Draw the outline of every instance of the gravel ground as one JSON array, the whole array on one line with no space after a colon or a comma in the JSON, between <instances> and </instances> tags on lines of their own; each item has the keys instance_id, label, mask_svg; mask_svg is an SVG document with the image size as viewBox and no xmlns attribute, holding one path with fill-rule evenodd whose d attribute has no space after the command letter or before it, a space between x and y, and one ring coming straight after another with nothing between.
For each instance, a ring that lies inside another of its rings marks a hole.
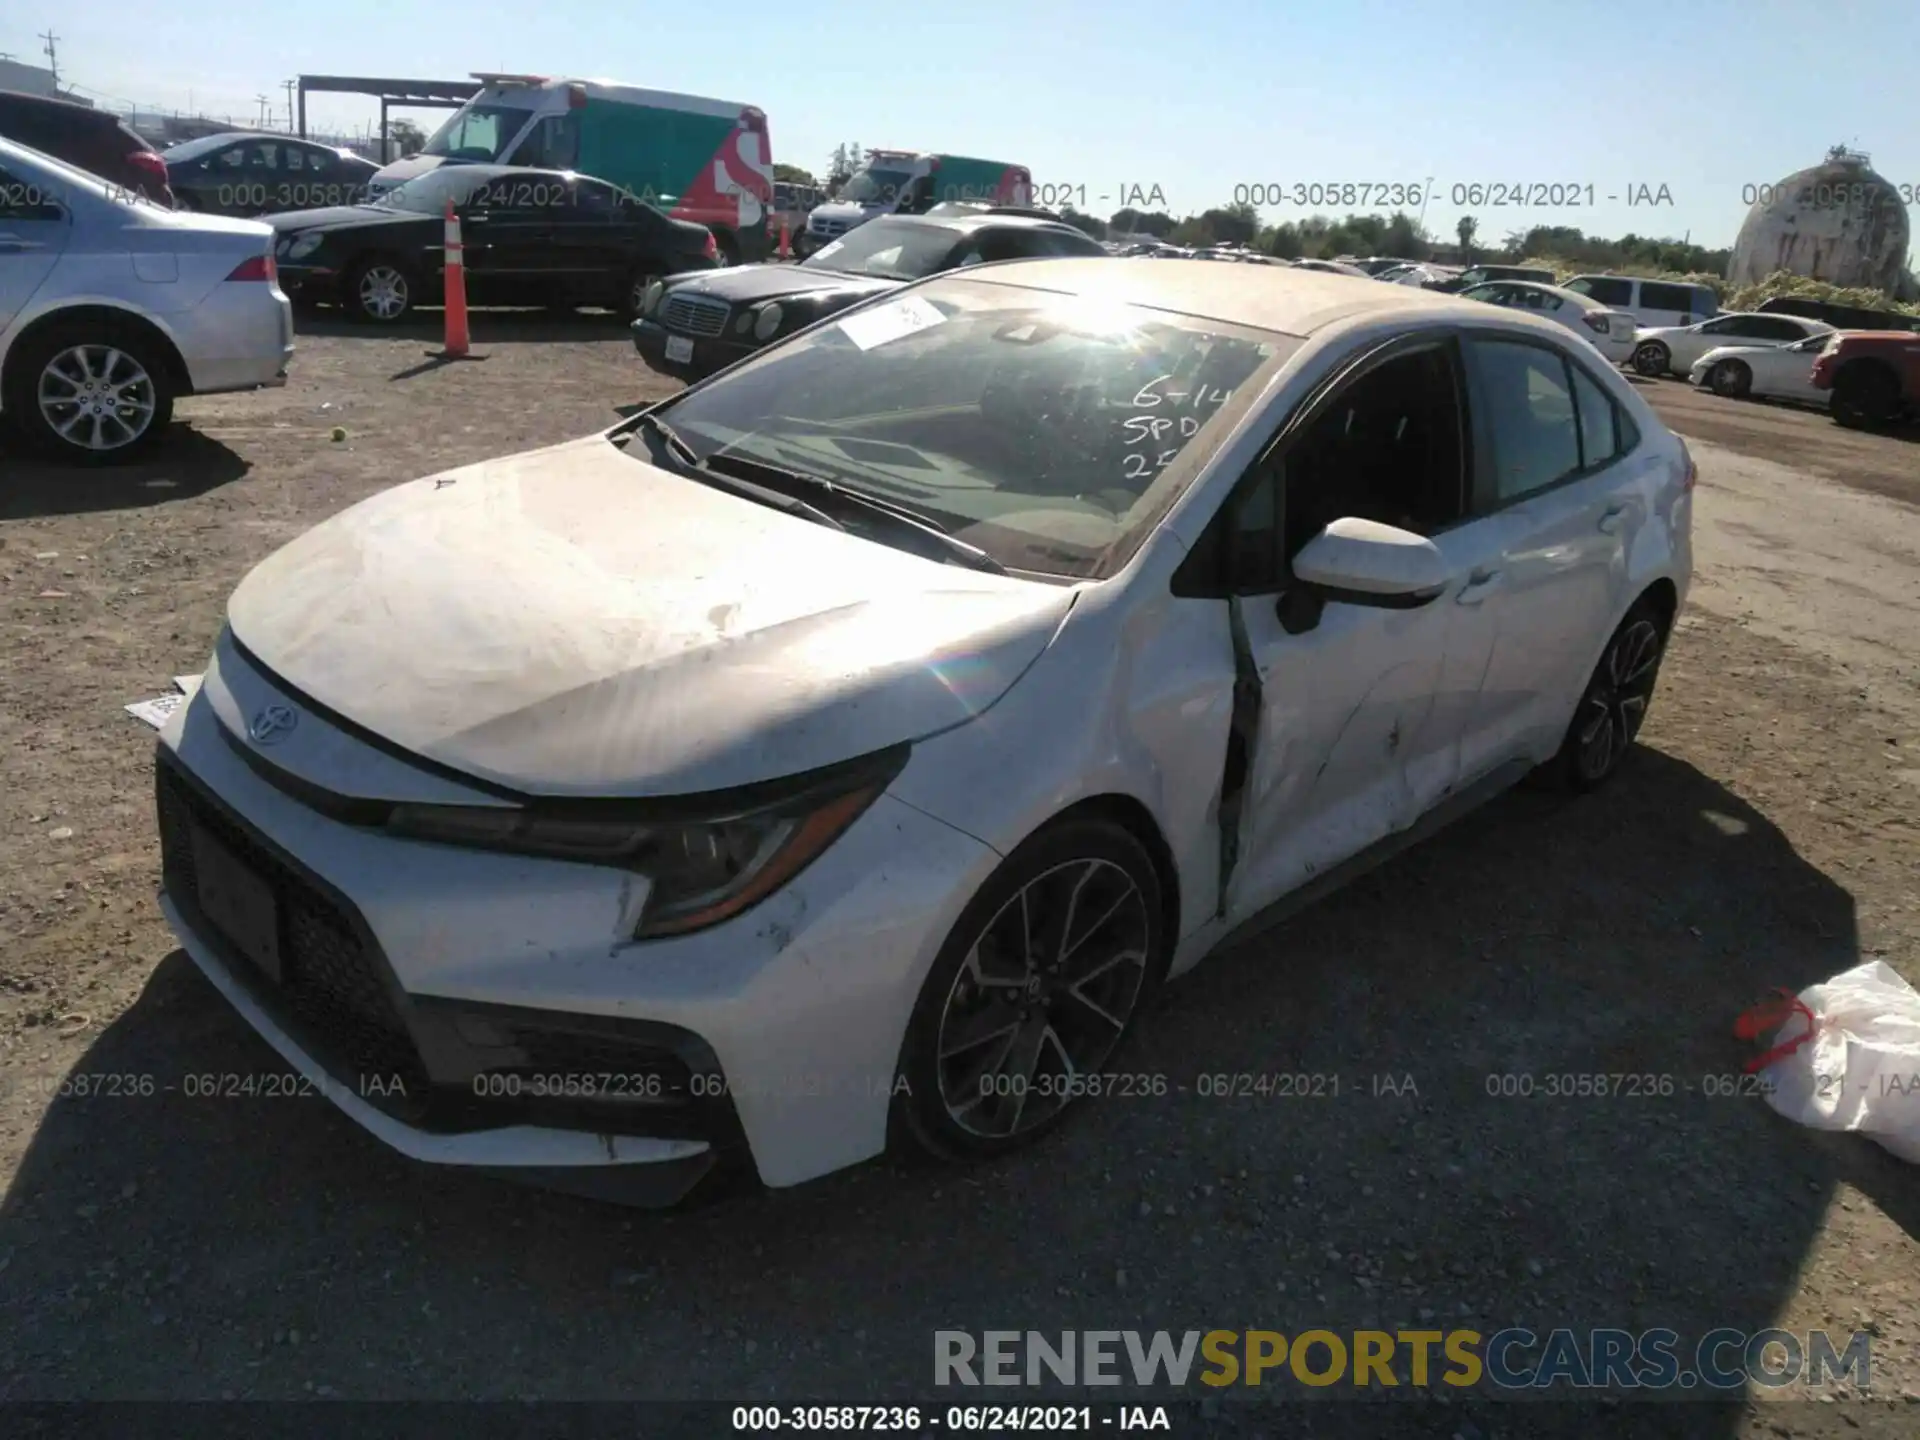
<instances>
[{"instance_id":1,"label":"gravel ground","mask_svg":"<svg viewBox=\"0 0 1920 1440\"><path fill-rule=\"evenodd\" d=\"M1595 1326L1875 1331L1872 1400L1759 1397L1740 1409L1636 1405L1591 1434L1646 1428L1697 1436L1916 1433L1920 1378L1920 1198L1911 1173L1871 1145L1793 1128L1756 1100L1708 1097L1701 1078L1738 1069L1733 1017L1772 986L1812 983L1873 954L1920 979L1920 450L1900 438L1848 435L1818 416L1650 387L1700 458L1699 580L1638 755L1607 792L1574 803L1518 792L1172 989L1122 1066L1170 1077L1165 1098L1101 1101L1037 1149L971 1172L878 1163L801 1187L658 1217L434 1172L399 1160L316 1099L185 1099L184 1075L276 1070L274 1059L175 950L156 910L149 732L120 710L201 666L228 591L251 564L315 521L394 481L590 431L660 391L614 323L480 316L474 360L434 365L430 338L308 333L284 391L193 401L161 454L126 473L77 476L0 452L0 722L13 737L0 806L0 1399L874 1399L927 1393L935 1328L1131 1329ZM1489 1073L1667 1074L1671 1097L1559 1101L1489 1097ZM1221 1100L1201 1094L1200 1075L1278 1070L1341 1077L1338 1098ZM1437 1433L1531 1436L1562 1413L1456 1397ZM153 1076L157 1094L54 1098L74 1075ZM1284 1433L1384 1433L1350 1406L1318 1407ZM1246 1412L1225 1405L1208 1425L1239 1430Z\"/></svg>"}]
</instances>

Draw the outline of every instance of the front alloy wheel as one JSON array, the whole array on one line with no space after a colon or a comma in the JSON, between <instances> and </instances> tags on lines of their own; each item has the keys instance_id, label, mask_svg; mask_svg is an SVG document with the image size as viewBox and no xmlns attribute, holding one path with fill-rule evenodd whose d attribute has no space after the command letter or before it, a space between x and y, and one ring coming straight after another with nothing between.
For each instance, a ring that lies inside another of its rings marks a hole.
<instances>
[{"instance_id":1,"label":"front alloy wheel","mask_svg":"<svg viewBox=\"0 0 1920 1440\"><path fill-rule=\"evenodd\" d=\"M1747 394L1751 384L1751 373L1742 362L1728 360L1717 363L1708 375L1708 382L1713 392L1725 398L1741 398Z\"/></svg>"},{"instance_id":2,"label":"front alloy wheel","mask_svg":"<svg viewBox=\"0 0 1920 1440\"><path fill-rule=\"evenodd\" d=\"M127 350L108 344L76 344L53 355L42 368L37 385L37 402L45 428L67 445L100 456L136 446L150 431L159 408L159 391L144 365Z\"/></svg>"},{"instance_id":3,"label":"front alloy wheel","mask_svg":"<svg viewBox=\"0 0 1920 1440\"><path fill-rule=\"evenodd\" d=\"M1129 832L1104 820L1069 820L1040 833L1011 855L962 914L922 989L903 1053L902 1115L912 1136L936 1155L993 1154L1036 1138L1083 1096L1099 1093L1102 1071L1129 1030L1164 966L1160 886L1149 858Z\"/></svg>"}]
</instances>

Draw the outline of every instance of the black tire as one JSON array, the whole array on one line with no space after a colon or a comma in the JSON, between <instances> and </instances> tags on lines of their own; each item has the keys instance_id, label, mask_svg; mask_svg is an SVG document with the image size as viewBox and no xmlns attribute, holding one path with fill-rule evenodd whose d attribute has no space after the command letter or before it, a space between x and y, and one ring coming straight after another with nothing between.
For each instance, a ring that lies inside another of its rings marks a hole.
<instances>
[{"instance_id":1,"label":"black tire","mask_svg":"<svg viewBox=\"0 0 1920 1440\"><path fill-rule=\"evenodd\" d=\"M159 440L171 423L176 387L172 357L158 340L131 325L82 320L53 325L26 338L7 359L5 409L14 417L26 444L65 463L92 467L132 461ZM89 386L112 385L112 390L89 391Z\"/></svg>"},{"instance_id":2,"label":"black tire","mask_svg":"<svg viewBox=\"0 0 1920 1440\"><path fill-rule=\"evenodd\" d=\"M420 303L420 281L413 271L393 257L376 255L357 261L348 272L341 293L343 307L351 317L365 323L396 326L409 318Z\"/></svg>"},{"instance_id":3,"label":"black tire","mask_svg":"<svg viewBox=\"0 0 1920 1440\"><path fill-rule=\"evenodd\" d=\"M1750 391L1752 376L1750 369L1744 362L1733 360L1724 360L1716 363L1707 376L1708 383L1714 393L1725 398L1745 398Z\"/></svg>"},{"instance_id":4,"label":"black tire","mask_svg":"<svg viewBox=\"0 0 1920 1440\"><path fill-rule=\"evenodd\" d=\"M1832 391L1830 410L1835 421L1847 429L1869 429L1889 424L1897 417L1900 407L1900 385L1894 375L1876 365L1857 365L1841 372L1836 378Z\"/></svg>"},{"instance_id":5,"label":"black tire","mask_svg":"<svg viewBox=\"0 0 1920 1440\"><path fill-rule=\"evenodd\" d=\"M1613 776L1639 732L1652 699L1669 634L1663 611L1644 597L1632 607L1609 640L1583 693L1559 751L1538 773L1538 779L1550 787L1579 794L1595 790Z\"/></svg>"},{"instance_id":6,"label":"black tire","mask_svg":"<svg viewBox=\"0 0 1920 1440\"><path fill-rule=\"evenodd\" d=\"M958 918L921 988L902 1048L895 1098L894 1138L938 1159L986 1158L1039 1139L1069 1114L1088 1081L1117 1054L1161 983L1170 955L1159 877L1142 844L1122 826L1101 818L1059 820L1027 840L1002 862ZM1064 968L1034 967L1008 952L1023 937L1066 958ZM1034 1057L1025 1086L1011 1088L1020 1064L1016 1048ZM1071 1072L1062 1063L1062 1050L1073 1053ZM1080 1089L1062 1082L1077 1074Z\"/></svg>"},{"instance_id":7,"label":"black tire","mask_svg":"<svg viewBox=\"0 0 1920 1440\"><path fill-rule=\"evenodd\" d=\"M1649 341L1635 347L1629 362L1636 373L1646 378L1658 378L1669 373L1671 366L1671 356L1667 346L1657 341Z\"/></svg>"}]
</instances>

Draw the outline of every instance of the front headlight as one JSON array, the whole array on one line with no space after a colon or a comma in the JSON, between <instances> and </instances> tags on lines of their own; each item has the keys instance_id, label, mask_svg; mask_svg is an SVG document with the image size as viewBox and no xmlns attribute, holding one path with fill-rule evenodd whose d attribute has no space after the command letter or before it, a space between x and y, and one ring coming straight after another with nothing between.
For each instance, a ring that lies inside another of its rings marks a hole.
<instances>
[{"instance_id":1,"label":"front headlight","mask_svg":"<svg viewBox=\"0 0 1920 1440\"><path fill-rule=\"evenodd\" d=\"M641 308L642 314L651 314L655 312L664 294L665 286L663 281L655 280L648 287L644 294Z\"/></svg>"},{"instance_id":2,"label":"front headlight","mask_svg":"<svg viewBox=\"0 0 1920 1440\"><path fill-rule=\"evenodd\" d=\"M905 747L833 771L784 797L756 804L722 807L729 812L707 819L660 813L686 810L686 802L543 801L540 808L500 808L396 804L383 827L398 837L622 868L644 875L652 884L634 938L641 939L691 932L728 920L775 892L815 859L873 803L905 760Z\"/></svg>"},{"instance_id":3,"label":"front headlight","mask_svg":"<svg viewBox=\"0 0 1920 1440\"><path fill-rule=\"evenodd\" d=\"M758 311L754 326L754 336L761 341L770 340L779 330L784 313L782 306L776 302L763 307Z\"/></svg>"},{"instance_id":4,"label":"front headlight","mask_svg":"<svg viewBox=\"0 0 1920 1440\"><path fill-rule=\"evenodd\" d=\"M320 232L307 232L296 237L286 252L286 257L291 260L299 260L311 254L321 246L325 236Z\"/></svg>"}]
</instances>

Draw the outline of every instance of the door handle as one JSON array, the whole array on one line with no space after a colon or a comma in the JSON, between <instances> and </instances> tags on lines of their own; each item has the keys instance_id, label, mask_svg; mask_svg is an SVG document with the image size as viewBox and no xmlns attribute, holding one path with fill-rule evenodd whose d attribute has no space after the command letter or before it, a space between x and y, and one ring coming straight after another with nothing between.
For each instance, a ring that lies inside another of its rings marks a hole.
<instances>
[{"instance_id":1,"label":"door handle","mask_svg":"<svg viewBox=\"0 0 1920 1440\"><path fill-rule=\"evenodd\" d=\"M1499 585L1501 573L1497 568L1476 568L1469 576L1467 582L1456 597L1457 604L1476 605L1482 603Z\"/></svg>"},{"instance_id":2,"label":"door handle","mask_svg":"<svg viewBox=\"0 0 1920 1440\"><path fill-rule=\"evenodd\" d=\"M1598 522L1598 529L1605 533L1613 533L1618 530L1624 519L1629 507L1624 504L1615 504L1608 507L1603 513Z\"/></svg>"}]
</instances>

